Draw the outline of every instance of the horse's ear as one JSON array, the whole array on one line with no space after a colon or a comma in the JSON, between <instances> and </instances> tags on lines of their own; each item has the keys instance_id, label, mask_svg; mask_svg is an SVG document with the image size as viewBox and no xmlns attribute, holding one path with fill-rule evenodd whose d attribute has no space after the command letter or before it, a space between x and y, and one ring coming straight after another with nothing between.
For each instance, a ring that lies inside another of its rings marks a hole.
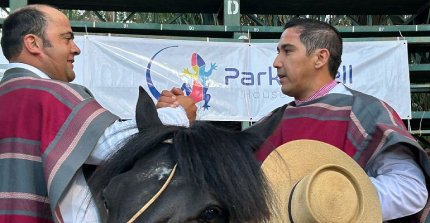
<instances>
[{"instance_id":1,"label":"horse's ear","mask_svg":"<svg viewBox=\"0 0 430 223\"><path fill-rule=\"evenodd\" d=\"M139 87L139 95L136 107L136 121L139 131L143 131L142 130L150 127L163 125L158 116L157 110L153 101L146 91L140 86Z\"/></svg>"}]
</instances>

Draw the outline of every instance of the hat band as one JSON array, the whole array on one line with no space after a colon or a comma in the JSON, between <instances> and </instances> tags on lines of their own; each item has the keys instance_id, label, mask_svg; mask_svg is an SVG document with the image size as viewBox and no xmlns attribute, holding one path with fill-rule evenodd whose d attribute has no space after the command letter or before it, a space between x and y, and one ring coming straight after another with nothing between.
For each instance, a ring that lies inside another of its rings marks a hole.
<instances>
[{"instance_id":1,"label":"hat band","mask_svg":"<svg viewBox=\"0 0 430 223\"><path fill-rule=\"evenodd\" d=\"M292 200L294 192L295 189L298 184L302 179L300 180L295 184L291 190L289 197L288 206L288 215L290 222L290 223L294 223L294 220L293 219L291 205L292 207Z\"/></svg>"}]
</instances>

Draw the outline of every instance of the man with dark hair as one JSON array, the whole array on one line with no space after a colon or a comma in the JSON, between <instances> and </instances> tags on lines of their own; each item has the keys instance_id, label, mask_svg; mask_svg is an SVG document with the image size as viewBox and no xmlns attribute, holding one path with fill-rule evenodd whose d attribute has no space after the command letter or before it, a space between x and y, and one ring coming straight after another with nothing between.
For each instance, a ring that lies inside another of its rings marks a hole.
<instances>
[{"instance_id":1,"label":"man with dark hair","mask_svg":"<svg viewBox=\"0 0 430 223\"><path fill-rule=\"evenodd\" d=\"M396 219L400 222L423 222L428 214L428 209L423 210L428 200L428 190L425 183L429 178L430 166L428 157L422 148L407 130L397 113L386 103L376 98L348 88L334 79L341 61L342 49L342 39L338 31L332 26L326 23L310 19L295 19L286 24L277 47L278 54L273 64L277 71L283 93L294 98L292 102L276 109L256 124L246 130L268 139L256 153L258 159L263 162L276 147L291 141L305 139L318 140L332 145L342 150L351 157L365 170L376 189L381 203L383 219L385 221ZM164 90L158 104L165 106L175 102L173 96L180 93L180 89L169 91Z\"/></svg>"},{"instance_id":2,"label":"man with dark hair","mask_svg":"<svg viewBox=\"0 0 430 223\"><path fill-rule=\"evenodd\" d=\"M116 116L99 105L88 90L82 86L69 83L76 77L73 68L74 57L80 54L80 50L74 41L74 35L67 17L58 10L46 5L29 5L17 10L6 18L3 24L1 43L4 55L10 63L0 84L0 180L0 223L21 222L31 223L36 222L84 222L97 221L97 213L84 202L88 195L87 186L81 168L84 163L97 165L110 154L117 149L125 138L137 132L135 120L122 121ZM166 124L188 125L188 116L191 120L195 118L196 107L191 97L177 96L181 109L165 108L158 110L161 120ZM82 213L91 212L91 219Z\"/></svg>"},{"instance_id":3,"label":"man with dark hair","mask_svg":"<svg viewBox=\"0 0 430 223\"><path fill-rule=\"evenodd\" d=\"M409 134L397 113L386 103L374 97L350 89L335 81L335 76L341 62L342 48L342 40L338 30L326 23L310 19L297 19L287 23L277 46L278 54L273 64L277 71L283 93L294 98L294 101L275 110L268 116L248 130L267 138L266 142L257 152L257 158L262 161L278 146L291 141L301 139L309 139L318 140L332 145L342 150L354 159L368 174L378 193L382 209L383 219L385 221L411 215L421 211L426 204L428 195L428 191L426 187L426 179L429 175L429 163L427 155L413 137Z\"/></svg>"}]
</instances>

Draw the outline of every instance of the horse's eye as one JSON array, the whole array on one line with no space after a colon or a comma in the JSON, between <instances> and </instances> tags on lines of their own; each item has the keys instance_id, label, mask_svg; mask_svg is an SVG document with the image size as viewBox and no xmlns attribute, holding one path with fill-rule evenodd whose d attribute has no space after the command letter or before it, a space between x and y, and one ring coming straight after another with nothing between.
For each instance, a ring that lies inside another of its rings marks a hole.
<instances>
[{"instance_id":1,"label":"horse's eye","mask_svg":"<svg viewBox=\"0 0 430 223\"><path fill-rule=\"evenodd\" d=\"M201 212L200 217L201 220L206 221L211 221L218 218L223 214L222 210L216 207L210 207Z\"/></svg>"},{"instance_id":2,"label":"horse's eye","mask_svg":"<svg viewBox=\"0 0 430 223\"><path fill-rule=\"evenodd\" d=\"M101 197L102 197L104 207L107 213L109 214L109 210L107 202L104 195L102 193Z\"/></svg>"},{"instance_id":3,"label":"horse's eye","mask_svg":"<svg viewBox=\"0 0 430 223\"><path fill-rule=\"evenodd\" d=\"M105 210L108 215L109 213L109 209L108 205L106 201L104 201L103 204Z\"/></svg>"}]
</instances>

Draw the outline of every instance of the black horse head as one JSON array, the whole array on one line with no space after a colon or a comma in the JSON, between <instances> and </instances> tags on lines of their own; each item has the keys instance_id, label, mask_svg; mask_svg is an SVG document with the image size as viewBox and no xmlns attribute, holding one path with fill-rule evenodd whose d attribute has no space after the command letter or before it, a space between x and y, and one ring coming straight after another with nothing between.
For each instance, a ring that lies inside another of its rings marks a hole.
<instances>
[{"instance_id":1,"label":"black horse head","mask_svg":"<svg viewBox=\"0 0 430 223\"><path fill-rule=\"evenodd\" d=\"M137 215L136 222L263 222L269 219L269 195L266 183L252 152L261 144L260 140L250 133L228 131L204 122L195 122L189 128L163 125L159 119L153 102L146 92L140 87L136 116L139 132L135 135L115 154L94 173L90 183L100 214L104 222L128 222L143 206L148 205L146 210ZM171 174L176 164L176 172ZM161 190L166 181L166 188ZM160 193L159 198L153 195ZM165 180L172 176L172 180Z\"/></svg>"}]
</instances>

